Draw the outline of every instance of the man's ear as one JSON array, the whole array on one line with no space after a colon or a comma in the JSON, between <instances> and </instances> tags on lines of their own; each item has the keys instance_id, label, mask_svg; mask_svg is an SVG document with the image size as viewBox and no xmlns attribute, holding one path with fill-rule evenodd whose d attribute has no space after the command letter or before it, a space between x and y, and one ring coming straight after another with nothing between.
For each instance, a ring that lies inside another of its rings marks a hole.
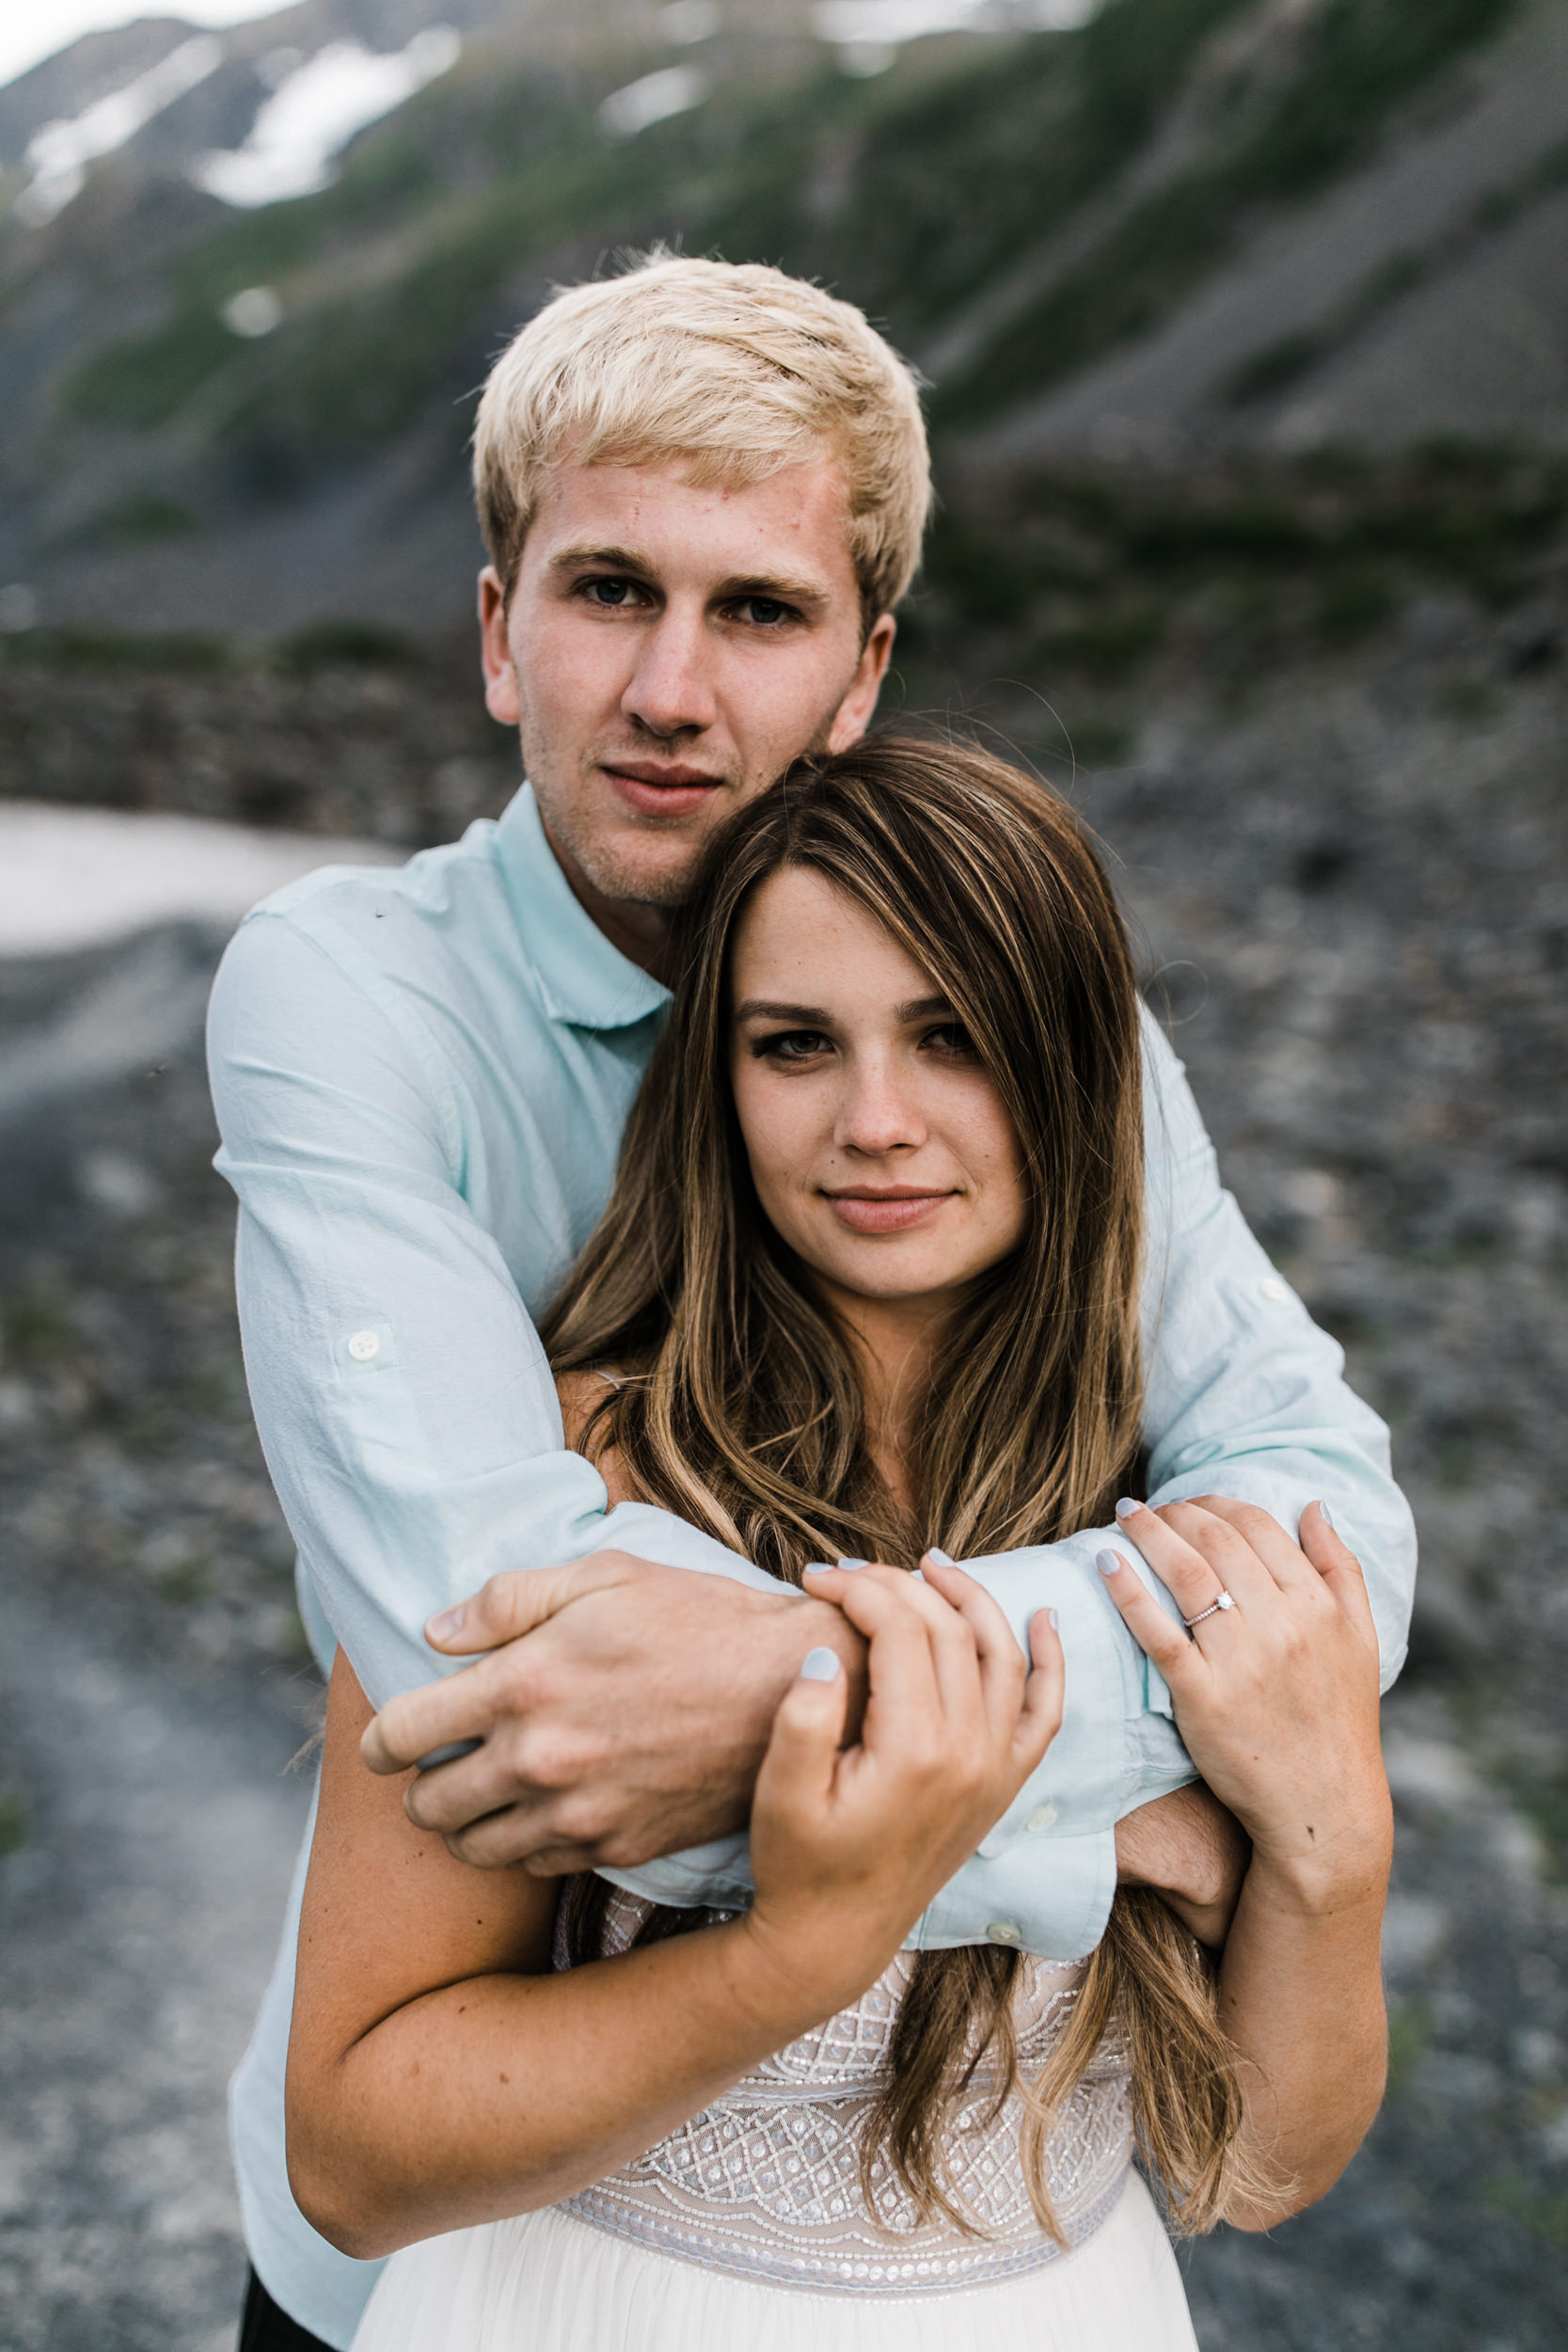
<instances>
[{"instance_id":1,"label":"man's ear","mask_svg":"<svg viewBox=\"0 0 1568 2352\"><path fill-rule=\"evenodd\" d=\"M866 639L852 683L838 709L827 738L826 748L831 755L845 751L861 739L870 723L887 669L896 632L896 622L890 612L879 616Z\"/></svg>"},{"instance_id":2,"label":"man's ear","mask_svg":"<svg viewBox=\"0 0 1568 2352\"><path fill-rule=\"evenodd\" d=\"M478 593L482 664L486 707L491 717L502 724L516 725L521 719L515 671L508 639L506 599L502 582L494 567L487 564L479 575Z\"/></svg>"}]
</instances>

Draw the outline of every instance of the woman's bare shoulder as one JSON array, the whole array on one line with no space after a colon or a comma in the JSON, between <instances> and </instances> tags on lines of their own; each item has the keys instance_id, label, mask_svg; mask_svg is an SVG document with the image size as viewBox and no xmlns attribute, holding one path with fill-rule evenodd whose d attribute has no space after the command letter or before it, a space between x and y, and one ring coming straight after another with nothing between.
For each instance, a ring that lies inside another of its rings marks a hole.
<instances>
[{"instance_id":1,"label":"woman's bare shoulder","mask_svg":"<svg viewBox=\"0 0 1568 2352\"><path fill-rule=\"evenodd\" d=\"M584 1454L604 1478L612 1505L637 1497L626 1474L618 1447L603 1444L604 1431L591 1427L593 1417L605 1401L608 1391L621 1385L621 1375L613 1367L562 1371L555 1375L568 1449Z\"/></svg>"}]
</instances>

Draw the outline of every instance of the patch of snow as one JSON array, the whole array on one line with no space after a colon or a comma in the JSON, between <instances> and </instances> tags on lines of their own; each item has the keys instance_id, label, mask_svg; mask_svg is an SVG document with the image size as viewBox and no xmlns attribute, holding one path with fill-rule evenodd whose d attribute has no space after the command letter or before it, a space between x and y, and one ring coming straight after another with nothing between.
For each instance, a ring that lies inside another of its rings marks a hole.
<instances>
[{"instance_id":1,"label":"patch of snow","mask_svg":"<svg viewBox=\"0 0 1568 2352\"><path fill-rule=\"evenodd\" d=\"M396 865L404 855L380 844L260 830L163 813L133 813L0 800L0 956L48 954L109 942L166 920L192 919L231 926L260 899L304 874L329 864Z\"/></svg>"},{"instance_id":2,"label":"patch of snow","mask_svg":"<svg viewBox=\"0 0 1568 2352\"><path fill-rule=\"evenodd\" d=\"M377 56L352 40L330 42L304 63L288 70L258 113L245 142L237 150L208 152L190 167L190 178L205 190L236 208L253 208L318 192L331 183L333 159L358 132L395 109L421 88L451 69L461 51L461 37L451 26L436 25L420 32L400 52Z\"/></svg>"},{"instance_id":3,"label":"patch of snow","mask_svg":"<svg viewBox=\"0 0 1568 2352\"><path fill-rule=\"evenodd\" d=\"M710 86L708 76L696 67L680 66L658 70L609 95L598 107L598 119L614 136L630 137L653 124L693 108L707 96Z\"/></svg>"},{"instance_id":4,"label":"patch of snow","mask_svg":"<svg viewBox=\"0 0 1568 2352\"><path fill-rule=\"evenodd\" d=\"M1024 0L1024 5L996 6L996 0L817 0L811 16L816 36L840 50L840 62L847 72L868 74L883 70L902 43L937 34L963 30L1076 30L1098 14L1104 0Z\"/></svg>"},{"instance_id":5,"label":"patch of snow","mask_svg":"<svg viewBox=\"0 0 1568 2352\"><path fill-rule=\"evenodd\" d=\"M253 286L238 292L224 304L220 314L224 323L234 335L246 340L261 338L274 331L283 318L283 305L275 289L269 286Z\"/></svg>"},{"instance_id":6,"label":"patch of snow","mask_svg":"<svg viewBox=\"0 0 1568 2352\"><path fill-rule=\"evenodd\" d=\"M15 202L15 215L27 226L41 227L57 216L85 185L87 165L118 150L166 107L209 76L223 60L222 43L206 34L181 43L155 66L71 119L57 119L42 126L28 144L24 162L33 177Z\"/></svg>"}]
</instances>

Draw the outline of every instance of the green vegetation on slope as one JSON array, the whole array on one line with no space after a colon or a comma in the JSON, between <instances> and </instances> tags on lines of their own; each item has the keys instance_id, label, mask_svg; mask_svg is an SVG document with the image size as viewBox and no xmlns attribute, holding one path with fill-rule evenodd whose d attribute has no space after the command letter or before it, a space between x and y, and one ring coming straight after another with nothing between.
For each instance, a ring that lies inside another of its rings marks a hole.
<instances>
[{"instance_id":1,"label":"green vegetation on slope","mask_svg":"<svg viewBox=\"0 0 1568 2352\"><path fill-rule=\"evenodd\" d=\"M458 72L358 144L341 182L321 195L232 219L173 267L171 315L152 332L90 355L65 389L67 411L82 421L145 431L185 417L242 502L299 495L319 473L443 416L454 442L493 350L555 274L582 275L619 248L664 237L690 250L774 261L851 294L914 351L1033 260L1091 202L1107 200L1183 98L1196 126L1195 159L1107 224L1077 262L1005 318L936 390L936 426L969 427L1062 379L1164 317L1230 249L1258 208L1299 198L1345 166L1436 71L1500 27L1515 0L1331 0L1315 14L1251 39L1257 0L1114 0L1078 33L911 46L887 76L863 82L827 70L790 87L729 85L697 108L623 142L609 138L593 113L594 92L561 79ZM221 322L221 307L239 288L263 281L283 293L285 324L262 342L240 342ZM1318 355L1309 333L1259 355L1231 389L1240 401L1275 388ZM1326 334L1345 333L1405 283L1380 280ZM1212 42L1228 30L1249 34L1226 66Z\"/></svg>"},{"instance_id":2,"label":"green vegetation on slope","mask_svg":"<svg viewBox=\"0 0 1568 2352\"><path fill-rule=\"evenodd\" d=\"M1305 34L1297 71L1285 88L1229 149L1205 161L1143 202L1074 269L1010 321L961 375L940 393L936 412L942 422L968 422L990 415L1072 374L1116 345L1155 326L1232 249L1244 221L1261 206L1300 198L1326 182L1373 138L1392 110L1460 53L1497 32L1516 0L1333 0Z\"/></svg>"}]
</instances>

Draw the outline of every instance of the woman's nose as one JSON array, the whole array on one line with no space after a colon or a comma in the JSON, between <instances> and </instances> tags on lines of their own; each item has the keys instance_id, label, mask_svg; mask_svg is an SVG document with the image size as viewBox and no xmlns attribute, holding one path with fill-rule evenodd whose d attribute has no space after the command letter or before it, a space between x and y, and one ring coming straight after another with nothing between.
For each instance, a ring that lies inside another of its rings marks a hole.
<instances>
[{"instance_id":1,"label":"woman's nose","mask_svg":"<svg viewBox=\"0 0 1568 2352\"><path fill-rule=\"evenodd\" d=\"M916 1146L925 1139L925 1126L912 1089L899 1083L896 1073L883 1067L854 1073L840 1110L835 1139L841 1148L870 1156Z\"/></svg>"}]
</instances>

